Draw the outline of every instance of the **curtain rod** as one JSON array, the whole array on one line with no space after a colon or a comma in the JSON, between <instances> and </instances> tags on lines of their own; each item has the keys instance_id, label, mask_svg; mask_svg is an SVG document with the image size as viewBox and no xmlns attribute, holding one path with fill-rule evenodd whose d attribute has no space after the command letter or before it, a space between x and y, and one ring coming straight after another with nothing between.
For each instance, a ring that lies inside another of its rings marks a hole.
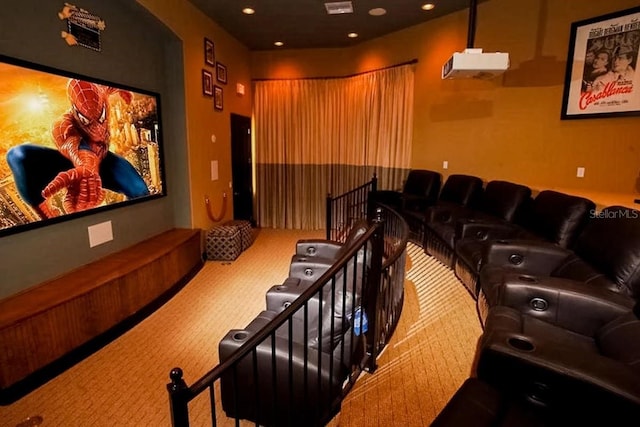
<instances>
[{"instance_id":1,"label":"curtain rod","mask_svg":"<svg viewBox=\"0 0 640 427\"><path fill-rule=\"evenodd\" d=\"M303 80L326 79L331 79L348 78L366 74L394 68L402 66L415 64L418 63L418 59L413 59L408 61L384 67L376 69L353 74L349 75L339 76L314 77L292 78L275 78L251 79L255 82L260 81L285 80Z\"/></svg>"}]
</instances>

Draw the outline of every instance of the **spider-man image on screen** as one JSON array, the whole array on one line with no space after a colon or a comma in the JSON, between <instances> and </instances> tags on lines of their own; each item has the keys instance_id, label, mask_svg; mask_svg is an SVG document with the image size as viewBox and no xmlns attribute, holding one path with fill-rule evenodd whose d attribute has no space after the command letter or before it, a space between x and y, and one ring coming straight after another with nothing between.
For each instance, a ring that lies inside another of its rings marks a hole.
<instances>
[{"instance_id":1,"label":"spider-man image on screen","mask_svg":"<svg viewBox=\"0 0 640 427\"><path fill-rule=\"evenodd\" d=\"M146 183L136 169L122 156L110 151L110 96L118 96L127 104L131 104L132 92L71 78L67 85L67 97L71 107L52 125L51 132L56 148L28 143L15 146L8 150L6 158L20 196L44 219L81 211L100 205L105 198L105 189L125 195L128 200L150 194ZM64 213L48 200L60 192L64 194L63 203Z\"/></svg>"}]
</instances>

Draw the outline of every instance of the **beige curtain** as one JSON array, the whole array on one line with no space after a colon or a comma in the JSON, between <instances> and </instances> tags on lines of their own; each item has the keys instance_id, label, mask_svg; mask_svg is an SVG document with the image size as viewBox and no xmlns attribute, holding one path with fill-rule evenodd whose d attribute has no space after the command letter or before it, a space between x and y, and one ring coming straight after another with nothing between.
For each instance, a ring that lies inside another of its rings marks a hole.
<instances>
[{"instance_id":1,"label":"beige curtain","mask_svg":"<svg viewBox=\"0 0 640 427\"><path fill-rule=\"evenodd\" d=\"M263 227L303 229L323 229L325 224L325 203L327 194L338 195L365 183L376 173L383 188L399 188L410 166L413 112L414 68L409 64L344 78L255 81L254 117L255 121L256 193L258 224Z\"/></svg>"}]
</instances>

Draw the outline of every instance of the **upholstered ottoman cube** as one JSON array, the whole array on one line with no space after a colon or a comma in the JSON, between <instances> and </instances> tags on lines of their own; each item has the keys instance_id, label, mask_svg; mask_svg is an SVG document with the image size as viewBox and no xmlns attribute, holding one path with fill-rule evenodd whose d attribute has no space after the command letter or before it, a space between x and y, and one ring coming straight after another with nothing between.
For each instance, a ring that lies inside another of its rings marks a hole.
<instances>
[{"instance_id":1,"label":"upholstered ottoman cube","mask_svg":"<svg viewBox=\"0 0 640 427\"><path fill-rule=\"evenodd\" d=\"M241 245L242 252L243 251L250 247L254 240L253 232L250 221L245 220L229 220L221 225L225 226L237 227L240 233Z\"/></svg>"},{"instance_id":2,"label":"upholstered ottoman cube","mask_svg":"<svg viewBox=\"0 0 640 427\"><path fill-rule=\"evenodd\" d=\"M222 225L220 226L215 226L208 231L206 237L206 249L207 259L211 260L228 261L234 260L239 256L242 251L242 245L239 227Z\"/></svg>"}]
</instances>

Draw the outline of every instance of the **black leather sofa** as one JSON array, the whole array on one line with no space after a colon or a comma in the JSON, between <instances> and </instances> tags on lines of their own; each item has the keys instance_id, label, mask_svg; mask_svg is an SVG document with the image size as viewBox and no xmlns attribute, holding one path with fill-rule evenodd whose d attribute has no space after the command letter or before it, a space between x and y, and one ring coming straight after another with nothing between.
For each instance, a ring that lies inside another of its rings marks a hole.
<instances>
[{"instance_id":1,"label":"black leather sofa","mask_svg":"<svg viewBox=\"0 0 640 427\"><path fill-rule=\"evenodd\" d=\"M496 180L489 182L480 194L479 199L475 204L465 206L441 205L428 208L425 215L424 248L425 252L431 255L450 268L454 267L455 257L456 229L459 222L468 220L500 223L516 221L524 204L528 202L531 196L531 190L526 186L505 181Z\"/></svg>"},{"instance_id":2,"label":"black leather sofa","mask_svg":"<svg viewBox=\"0 0 640 427\"><path fill-rule=\"evenodd\" d=\"M640 290L640 212L620 206L611 206L599 212L591 211L586 225L576 237L571 249L537 238L490 242L485 248L479 281L481 289L478 305L484 331L479 340L471 377L457 392L434 422L436 426L492 425L501 426L523 425L548 426L580 425L599 426L636 426L640 415Z\"/></svg>"},{"instance_id":3,"label":"black leather sofa","mask_svg":"<svg viewBox=\"0 0 640 427\"><path fill-rule=\"evenodd\" d=\"M479 289L477 285L478 277L482 264L482 259L489 245L496 240L544 241L553 243L563 248L570 248L573 244L577 235L587 223L588 216L595 211L595 205L591 200L550 190L541 191L531 202L521 208L521 217L517 223L475 220L461 221L457 223L455 239L455 260L454 271L457 276L474 297L478 296Z\"/></svg>"},{"instance_id":4,"label":"black leather sofa","mask_svg":"<svg viewBox=\"0 0 640 427\"><path fill-rule=\"evenodd\" d=\"M576 316L576 310L590 311L601 304L601 299L606 304L623 305L628 309L640 295L640 215L638 211L620 206L604 208L598 215L594 212L582 231L577 236L571 250L549 242L529 240L505 240L493 241L485 247L480 275L480 290L477 304L481 322L485 319L491 306L508 305L524 312L535 312L538 318L557 319Z\"/></svg>"},{"instance_id":5,"label":"black leather sofa","mask_svg":"<svg viewBox=\"0 0 640 427\"><path fill-rule=\"evenodd\" d=\"M389 206L399 212L421 212L436 201L441 187L441 175L434 171L419 169L414 169L409 171L401 190L379 190L369 196L376 200L375 201Z\"/></svg>"},{"instance_id":6,"label":"black leather sofa","mask_svg":"<svg viewBox=\"0 0 640 427\"><path fill-rule=\"evenodd\" d=\"M361 361L365 351L366 313L359 307L366 304L362 297L363 282L369 273L371 261L371 253L368 242L352 256L350 256L371 226L365 219L356 223L343 244L319 239L298 241L290 265L289 276L282 284L272 287L266 294L267 307L244 328L230 330L219 343L219 355L221 364L229 359L234 352L260 332L303 294L307 297L313 284L339 262L343 266L316 292L271 334L257 346L255 351L246 355L234 370L221 378L221 404L227 416L250 421L258 425L316 425L340 400L346 382L354 371L353 366Z\"/></svg>"},{"instance_id":7,"label":"black leather sofa","mask_svg":"<svg viewBox=\"0 0 640 427\"><path fill-rule=\"evenodd\" d=\"M536 426L565 425L637 425L640 413L640 326L638 302L640 295L640 211L615 205L597 212L592 200L546 189L533 197L527 186L501 181L492 181L486 185L476 202L463 207L433 204L421 214L410 213L417 221L408 223L413 227L424 227L423 250L452 269L476 300L479 318L484 330L479 340L472 374L433 423L437 426L454 425Z\"/></svg>"},{"instance_id":8,"label":"black leather sofa","mask_svg":"<svg viewBox=\"0 0 640 427\"><path fill-rule=\"evenodd\" d=\"M426 223L434 221L435 217L439 212L443 211L471 206L475 206L478 202L483 189L483 181L478 177L460 174L453 174L448 177L443 186L436 200L427 206L427 208L420 210L400 210L411 230L411 241L422 246L424 241Z\"/></svg>"}]
</instances>

